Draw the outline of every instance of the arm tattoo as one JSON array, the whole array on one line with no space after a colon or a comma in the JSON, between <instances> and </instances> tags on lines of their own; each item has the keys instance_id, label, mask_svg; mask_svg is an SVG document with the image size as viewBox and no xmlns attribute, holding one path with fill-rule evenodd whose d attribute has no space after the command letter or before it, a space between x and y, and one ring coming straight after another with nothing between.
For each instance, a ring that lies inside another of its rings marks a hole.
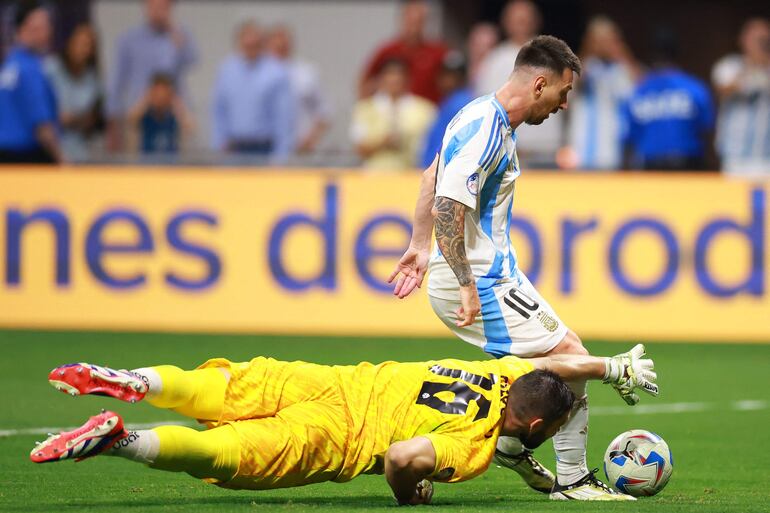
<instances>
[{"instance_id":1,"label":"arm tattoo","mask_svg":"<svg viewBox=\"0 0 770 513\"><path fill-rule=\"evenodd\" d=\"M437 197L435 201L436 214L434 223L437 243L444 257L458 279L460 286L466 286L473 283L473 274L466 255L464 235L465 221L465 205L446 197Z\"/></svg>"}]
</instances>

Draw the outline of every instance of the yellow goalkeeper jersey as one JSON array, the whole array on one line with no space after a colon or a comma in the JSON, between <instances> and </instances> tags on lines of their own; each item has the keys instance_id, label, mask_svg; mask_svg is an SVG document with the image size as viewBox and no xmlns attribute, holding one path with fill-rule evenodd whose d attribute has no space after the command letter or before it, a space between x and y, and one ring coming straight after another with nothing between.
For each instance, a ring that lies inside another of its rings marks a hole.
<instances>
[{"instance_id":1,"label":"yellow goalkeeper jersey","mask_svg":"<svg viewBox=\"0 0 770 513\"><path fill-rule=\"evenodd\" d=\"M511 382L532 370L531 364L515 357L507 357L497 360L471 362L451 359L422 363L384 363L379 365L361 364L352 368L339 368L348 410L352 420L351 439L356 441L346 455L338 481L347 480L361 473L382 473L385 453L392 443L420 436L430 439L438 457L433 480L452 482L470 479L485 471L493 457Z\"/></svg>"},{"instance_id":2,"label":"yellow goalkeeper jersey","mask_svg":"<svg viewBox=\"0 0 770 513\"><path fill-rule=\"evenodd\" d=\"M473 478L486 470L494 454L511 382L534 369L528 361L510 356L495 360L471 362L451 359L416 363L385 362L377 365L362 363L356 366L326 366L300 362L283 362L261 357L240 364L218 359L208 361L201 367L227 367L231 375L220 420L209 427L227 423L235 428L241 445L239 472L230 482L217 484L227 487L261 489L300 485L330 480L344 482L362 473L383 474L385 454L392 443L423 435L431 441L437 456L436 467L431 477L435 481L454 482Z\"/></svg>"}]
</instances>

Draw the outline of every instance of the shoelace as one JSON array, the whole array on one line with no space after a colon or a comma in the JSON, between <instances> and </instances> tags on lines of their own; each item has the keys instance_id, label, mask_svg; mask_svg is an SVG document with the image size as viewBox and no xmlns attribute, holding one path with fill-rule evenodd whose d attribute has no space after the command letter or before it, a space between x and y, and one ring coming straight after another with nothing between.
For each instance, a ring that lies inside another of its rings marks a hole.
<instances>
[{"instance_id":1,"label":"shoelace","mask_svg":"<svg viewBox=\"0 0 770 513\"><path fill-rule=\"evenodd\" d=\"M514 456L506 455L500 451L496 451L500 454L516 462L516 464L526 460L533 469L538 473L542 475L546 475L545 469L533 456L532 451L524 449L520 454Z\"/></svg>"},{"instance_id":2,"label":"shoelace","mask_svg":"<svg viewBox=\"0 0 770 513\"><path fill-rule=\"evenodd\" d=\"M609 493L613 494L617 493L617 492L597 478L595 474L600 470L596 468L591 470L586 477L586 481L600 487Z\"/></svg>"},{"instance_id":3,"label":"shoelace","mask_svg":"<svg viewBox=\"0 0 770 513\"><path fill-rule=\"evenodd\" d=\"M522 451L518 457L520 459L532 460L533 459L531 451L525 449L525 450Z\"/></svg>"},{"instance_id":4,"label":"shoelace","mask_svg":"<svg viewBox=\"0 0 770 513\"><path fill-rule=\"evenodd\" d=\"M539 472L543 472L544 467L535 459L534 458L531 451L524 451L523 457L527 460L532 467Z\"/></svg>"}]
</instances>

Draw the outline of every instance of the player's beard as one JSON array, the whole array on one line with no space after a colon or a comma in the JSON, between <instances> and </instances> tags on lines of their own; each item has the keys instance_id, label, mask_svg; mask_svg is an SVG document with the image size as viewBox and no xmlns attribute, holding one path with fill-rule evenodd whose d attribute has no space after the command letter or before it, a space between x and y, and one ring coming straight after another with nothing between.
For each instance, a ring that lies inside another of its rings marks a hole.
<instances>
[{"instance_id":1,"label":"player's beard","mask_svg":"<svg viewBox=\"0 0 770 513\"><path fill-rule=\"evenodd\" d=\"M543 123L548 117L550 113L545 114L547 115L536 117L531 117L525 121L526 124L536 126L534 125L539 125Z\"/></svg>"},{"instance_id":2,"label":"player's beard","mask_svg":"<svg viewBox=\"0 0 770 513\"><path fill-rule=\"evenodd\" d=\"M555 114L558 112L558 109L550 111L543 115L536 117L532 116L524 122L529 125L539 125L543 123L547 119L548 119L551 114Z\"/></svg>"},{"instance_id":3,"label":"player's beard","mask_svg":"<svg viewBox=\"0 0 770 513\"><path fill-rule=\"evenodd\" d=\"M538 447L544 443L546 439L545 432L544 431L536 433L530 433L526 435L522 435L518 437L523 446L528 449L534 449Z\"/></svg>"}]
</instances>

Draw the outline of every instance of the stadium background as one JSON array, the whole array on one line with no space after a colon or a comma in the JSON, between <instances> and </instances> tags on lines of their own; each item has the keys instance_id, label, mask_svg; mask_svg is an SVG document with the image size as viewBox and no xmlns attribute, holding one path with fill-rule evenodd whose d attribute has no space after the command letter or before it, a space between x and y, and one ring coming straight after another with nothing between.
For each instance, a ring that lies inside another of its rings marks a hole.
<instances>
[{"instance_id":1,"label":"stadium background","mask_svg":"<svg viewBox=\"0 0 770 513\"><path fill-rule=\"evenodd\" d=\"M227 493L180 476L157 473L112 460L87 462L74 468L33 467L24 456L35 438L54 427L74 425L101 406L116 406L95 397L72 402L49 388L44 375L55 365L72 360L90 360L127 368L159 362L190 367L214 354L240 360L259 354L327 363L485 356L451 337L429 309L424 291L402 302L392 297L384 280L406 244L419 179L413 169L387 174L361 172L347 140L347 124L334 122L319 153L278 168L212 166L202 133L176 166L144 167L132 155L101 154L99 164L58 168L3 166L0 170L0 409L1 511L115 510L158 511L272 508L338 510L388 508L388 490L381 478L363 478L346 487L324 486L262 494ZM593 173L525 169L517 192L513 236L524 271L593 353L610 354L645 341L661 372L662 397L630 410L600 386L592 386L592 417L589 460L598 465L606 443L621 430L644 427L658 432L670 442L677 467L668 490L649 502L662 511L765 511L768 496L761 461L770 446L765 424L769 419L770 330L768 177L734 178L715 173ZM399 4L385 1L251 2L178 1L177 16L203 39L201 64L189 75L192 102L205 106L216 64L230 49L233 25L248 15L265 23L290 22L297 31L299 54L317 63L334 106L334 119L347 120L356 99L355 85L368 53L396 31ZM579 2L541 1L544 30L577 45L589 16L605 12L621 25L631 48L644 59L648 31L663 17L680 35L686 68L707 81L712 62L734 49L736 33L747 16L770 13L767 5L721 1ZM567 509L528 493L516 478L494 468L477 482L436 489L440 507L459 511ZM102 62L108 63L117 33L141 18L140 1L54 1L59 46L67 27L90 18L100 31ZM430 30L459 45L473 21L498 19L503 2L431 2ZM143 406L118 409L135 423L173 422L176 417ZM207 108L194 110L199 125L207 126ZM10 41L8 19L3 18L2 42ZM551 467L549 447L537 453ZM713 171L719 166L712 151L708 158ZM345 24L330 34L329 23Z\"/></svg>"}]
</instances>

